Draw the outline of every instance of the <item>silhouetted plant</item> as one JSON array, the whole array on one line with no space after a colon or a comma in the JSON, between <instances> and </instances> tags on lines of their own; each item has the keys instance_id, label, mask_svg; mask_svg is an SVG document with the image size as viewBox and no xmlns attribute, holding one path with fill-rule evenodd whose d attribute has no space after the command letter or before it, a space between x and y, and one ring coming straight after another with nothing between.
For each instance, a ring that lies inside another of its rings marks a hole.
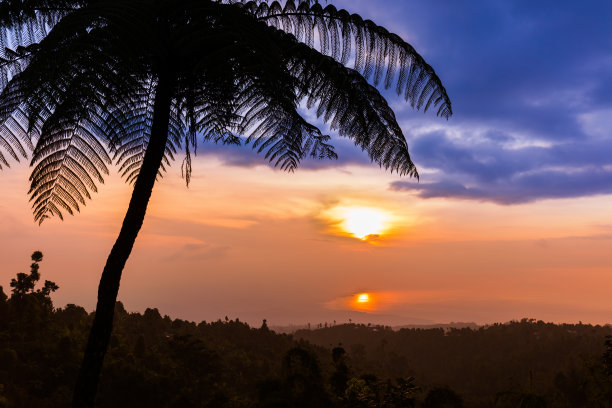
<instances>
[{"instance_id":1,"label":"silhouetted plant","mask_svg":"<svg viewBox=\"0 0 612 408\"><path fill-rule=\"evenodd\" d=\"M34 287L40 278L39 267L39 262L42 261L43 256L40 251L36 251L31 256L32 262L30 272L29 274L23 273L18 273L16 279L12 278L10 285L13 289L12 290L13 296L17 297L21 297L29 293L34 292ZM50 293L51 289L44 290Z\"/></svg>"},{"instance_id":2,"label":"silhouetted plant","mask_svg":"<svg viewBox=\"0 0 612 408\"><path fill-rule=\"evenodd\" d=\"M378 405L378 401L376 390L374 386L375 382L367 380L363 378L351 378L347 383L345 394L346 406L353 408L373 408Z\"/></svg>"},{"instance_id":3,"label":"silhouetted plant","mask_svg":"<svg viewBox=\"0 0 612 408\"><path fill-rule=\"evenodd\" d=\"M403 133L385 99L367 80L387 88L392 87L417 109L437 107L437 114L447 118L452 114L450 101L436 73L411 46L396 35L355 14L310 0L279 2L231 0L7 0L0 4L0 164L8 165L7 157L27 157L27 149L33 150L30 192L35 218L40 223L50 216L76 212L97 189L112 162L118 163L120 172L134 187L123 225L102 272L95 317L75 391L74 407L93 406L99 373L111 334L113 316L121 275L143 221L154 183L170 163L179 147L186 149L182 168L187 184L191 173L191 151L195 150L197 137L223 144L250 144L275 166L292 172L304 157L337 158L329 137L301 116L296 108L302 101L342 136L349 138L383 168L417 178ZM354 69L345 67L353 59Z\"/></svg>"},{"instance_id":4,"label":"silhouetted plant","mask_svg":"<svg viewBox=\"0 0 612 408\"><path fill-rule=\"evenodd\" d=\"M287 351L283 358L282 373L281 378L267 380L260 385L260 393L258 407L263 408L300 408L319 407L323 408L332 406L331 400L327 392L316 356L310 351L302 347L295 347Z\"/></svg>"},{"instance_id":5,"label":"silhouetted plant","mask_svg":"<svg viewBox=\"0 0 612 408\"><path fill-rule=\"evenodd\" d=\"M7 305L7 301L8 297L7 296L4 292L2 287L0 284L0 319L4 319L4 317L6 313Z\"/></svg>"},{"instance_id":6,"label":"silhouetted plant","mask_svg":"<svg viewBox=\"0 0 612 408\"><path fill-rule=\"evenodd\" d=\"M463 402L460 396L455 393L454 391L449 388L445 387L437 387L432 389L428 392L423 404L423 408L463 408Z\"/></svg>"},{"instance_id":7,"label":"silhouetted plant","mask_svg":"<svg viewBox=\"0 0 612 408\"><path fill-rule=\"evenodd\" d=\"M30 256L33 262L30 266L30 274L18 273L16 278L11 279L10 285L12 289L11 301L12 309L26 320L30 320L29 325L34 325L34 321L30 319L34 316L38 316L38 313L33 312L31 308L43 308L48 314L52 309L52 303L50 298L50 294L60 288L53 282L46 279L42 288L34 289L40 279L39 264L43 260L43 255L41 251L36 251ZM29 319L26 316L31 315Z\"/></svg>"},{"instance_id":8,"label":"silhouetted plant","mask_svg":"<svg viewBox=\"0 0 612 408\"><path fill-rule=\"evenodd\" d=\"M606 348L606 350L603 355L603 361L606 372L608 376L612 377L612 336L606 336L605 344Z\"/></svg>"},{"instance_id":9,"label":"silhouetted plant","mask_svg":"<svg viewBox=\"0 0 612 408\"><path fill-rule=\"evenodd\" d=\"M495 402L495 408L513 408L515 407L520 408L546 408L547 406L546 401L540 396L529 393L511 392L502 392L497 395Z\"/></svg>"}]
</instances>

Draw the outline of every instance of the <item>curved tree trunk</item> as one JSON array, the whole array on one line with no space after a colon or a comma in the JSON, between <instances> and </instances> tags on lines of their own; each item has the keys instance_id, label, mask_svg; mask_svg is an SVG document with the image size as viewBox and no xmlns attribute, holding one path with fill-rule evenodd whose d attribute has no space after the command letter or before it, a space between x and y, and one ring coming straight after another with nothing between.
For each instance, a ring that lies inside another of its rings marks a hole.
<instances>
[{"instance_id":1,"label":"curved tree trunk","mask_svg":"<svg viewBox=\"0 0 612 408\"><path fill-rule=\"evenodd\" d=\"M111 335L113 324L114 309L119 288L122 271L131 252L136 238L143 223L146 210L163 157L168 137L169 116L173 91L173 77L167 73L159 78L156 90L153 119L150 138L143 161L119 235L110 253L103 271L98 290L98 298L94 320L77 380L73 397L73 408L93 408L100 373Z\"/></svg>"}]
</instances>

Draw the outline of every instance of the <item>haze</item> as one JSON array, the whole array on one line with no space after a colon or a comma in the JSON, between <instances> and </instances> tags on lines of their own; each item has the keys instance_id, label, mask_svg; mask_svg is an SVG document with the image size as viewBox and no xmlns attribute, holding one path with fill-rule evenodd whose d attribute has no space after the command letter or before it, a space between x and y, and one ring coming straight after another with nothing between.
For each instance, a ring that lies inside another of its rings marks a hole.
<instances>
[{"instance_id":1,"label":"haze","mask_svg":"<svg viewBox=\"0 0 612 408\"><path fill-rule=\"evenodd\" d=\"M155 306L163 314L197 321L231 317L259 325L264 318L273 325L355 321L390 324L462 321L491 323L526 317L558 322L610 323L612 312L612 222L610 215L612 188L612 33L608 23L612 7L607 1L591 2L588 9L575 2L471 2L469 8L458 3L387 0L383 8L370 1L338 1L333 4L372 19L410 42L436 70L453 101L454 115L449 121L418 112L391 93L385 93L397 115L422 178L419 182L383 172L347 141L336 139L339 161L306 161L294 175L272 169L248 147L200 146L189 189L180 176L180 157L156 186L145 222L123 276L119 297L131 312ZM93 310L99 276L128 204L130 187L113 174L78 216L48 220L40 227L34 223L27 194L30 169L25 163L13 163L0 174L0 232L2 236L0 282L5 289L17 272L27 272L33 250L43 251L42 278L55 281L61 288L52 297L57 307L72 302ZM386 226L361 233L350 232L341 216L350 208L372 209L384 215ZM366 292L371 302L355 302Z\"/></svg>"}]
</instances>

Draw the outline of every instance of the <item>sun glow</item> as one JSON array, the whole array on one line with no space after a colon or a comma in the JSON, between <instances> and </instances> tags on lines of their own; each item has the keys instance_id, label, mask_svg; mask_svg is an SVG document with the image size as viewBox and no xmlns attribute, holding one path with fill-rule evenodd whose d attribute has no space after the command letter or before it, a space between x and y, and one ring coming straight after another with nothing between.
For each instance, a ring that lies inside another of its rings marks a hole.
<instances>
[{"instance_id":1,"label":"sun glow","mask_svg":"<svg viewBox=\"0 0 612 408\"><path fill-rule=\"evenodd\" d=\"M360 292L352 295L347 299L349 307L354 310L365 311L370 311L375 310L377 301L376 297L373 293L369 292Z\"/></svg>"},{"instance_id":2,"label":"sun glow","mask_svg":"<svg viewBox=\"0 0 612 408\"><path fill-rule=\"evenodd\" d=\"M370 208L348 208L344 214L343 228L348 232L360 239L364 240L369 236L380 235L383 231L388 217L381 211Z\"/></svg>"}]
</instances>

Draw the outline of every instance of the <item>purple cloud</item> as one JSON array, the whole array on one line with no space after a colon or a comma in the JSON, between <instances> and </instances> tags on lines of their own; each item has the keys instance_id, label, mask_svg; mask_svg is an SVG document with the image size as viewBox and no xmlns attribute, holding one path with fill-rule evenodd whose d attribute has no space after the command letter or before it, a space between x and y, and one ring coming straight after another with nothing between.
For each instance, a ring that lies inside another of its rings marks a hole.
<instances>
[{"instance_id":1,"label":"purple cloud","mask_svg":"<svg viewBox=\"0 0 612 408\"><path fill-rule=\"evenodd\" d=\"M550 0L535 2L520 0L512 2L475 0L468 7L462 3L442 1L387 0L384 7L368 0L335 0L333 4L371 19L406 38L436 70L445 85L453 103L454 116L448 121L415 112L390 90L383 93L392 106L396 106L398 119L407 135L412 158L422 171L421 184L409 180L392 183L391 189L416 191L421 197L451 197L489 201L505 204L521 203L551 198L576 197L612 193L612 120L605 120L606 115L612 117L612 27L609 22L612 11L612 3L605 0L593 0L586 6L578 2ZM353 146L349 140L332 137L340 158L336 161L303 160L302 169L319 169L350 164L371 165L366 154ZM207 145L200 148L200 154L217 156L229 165L252 166L265 163L265 159L247 147L238 148ZM588 117L595 117L597 123L589 123Z\"/></svg>"},{"instance_id":2,"label":"purple cloud","mask_svg":"<svg viewBox=\"0 0 612 408\"><path fill-rule=\"evenodd\" d=\"M425 167L438 170L437 174L424 177L420 183L409 181L399 181L391 183L390 188L396 191L413 191L423 198L443 197L481 200L505 204L523 203L552 198L568 198L612 193L612 138L593 140L588 143L569 141L550 146L531 146L520 148L505 147L486 138L478 142L465 143L451 139L442 132L422 135L413 142L414 153Z\"/></svg>"}]
</instances>

